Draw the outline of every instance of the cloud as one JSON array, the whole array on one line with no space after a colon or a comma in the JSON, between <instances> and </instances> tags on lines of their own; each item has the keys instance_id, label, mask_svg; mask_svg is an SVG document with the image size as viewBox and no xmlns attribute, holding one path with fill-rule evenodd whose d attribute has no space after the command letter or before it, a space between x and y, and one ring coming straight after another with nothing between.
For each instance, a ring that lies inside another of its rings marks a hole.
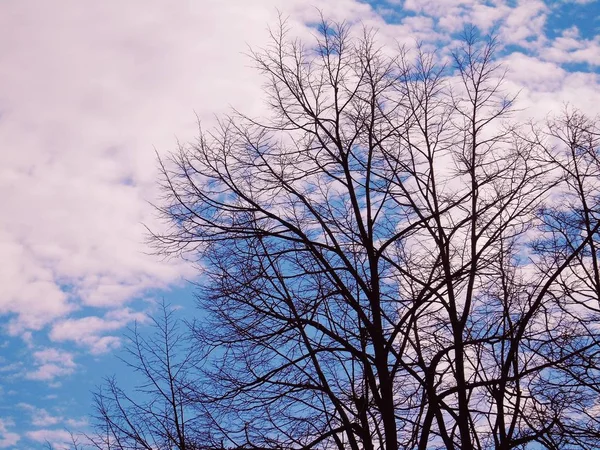
<instances>
[{"instance_id":1,"label":"cloud","mask_svg":"<svg viewBox=\"0 0 600 450\"><path fill-rule=\"evenodd\" d=\"M60 416L55 416L50 414L46 409L40 408L30 404L21 402L16 405L18 407L29 412L31 416L31 425L38 427L45 427L55 425L63 421L63 418Z\"/></svg>"},{"instance_id":2,"label":"cloud","mask_svg":"<svg viewBox=\"0 0 600 450\"><path fill-rule=\"evenodd\" d=\"M9 431L7 430L15 424L9 420L0 418L0 448L9 448L15 446L20 439L20 435L17 433Z\"/></svg>"},{"instance_id":3,"label":"cloud","mask_svg":"<svg viewBox=\"0 0 600 450\"><path fill-rule=\"evenodd\" d=\"M441 0L434 2L424 2L417 0L406 0L403 9L436 18L439 28L451 33L461 32L466 24L474 24L486 33L497 27L499 34L505 44L513 43L528 46L528 40L541 36L549 9L542 0L518 0L517 3L499 0L492 2L482 2L478 0Z\"/></svg>"},{"instance_id":4,"label":"cloud","mask_svg":"<svg viewBox=\"0 0 600 450\"><path fill-rule=\"evenodd\" d=\"M0 16L2 67L12 67L0 75L3 91L0 106L0 134L5 150L0 157L0 189L14 194L2 198L3 215L0 219L0 250L10 261L1 272L0 313L14 314L10 331L17 333L30 329L37 330L74 310L78 303L97 306L116 306L151 289L163 288L192 273L178 262L164 262L145 254L143 223L154 224L153 209L146 203L154 197L155 164L154 147L167 151L175 146L174 133L193 130L193 108L198 102L182 101L195 85L193 79L199 68L188 66L195 52L193 46L182 52L174 51L182 42L194 42L192 17L186 19L187 8L175 9L170 15L174 25L151 42L146 42L165 11L158 7L126 8L114 15L112 5L84 8L75 2L60 8L38 5L34 9L25 2L8 2ZM183 22L183 37L177 22Z\"/></svg>"},{"instance_id":5,"label":"cloud","mask_svg":"<svg viewBox=\"0 0 600 450\"><path fill-rule=\"evenodd\" d=\"M520 111L516 114L516 119L525 120L532 118L538 120L544 120L548 114L557 113L563 109L565 104L569 103L592 116L600 114L600 98L598 91L600 84L600 76L594 73L580 72L569 72L555 62L544 61L535 57L516 52L507 56L503 61L509 69L507 76L507 88L515 92L519 91L518 104Z\"/></svg>"},{"instance_id":6,"label":"cloud","mask_svg":"<svg viewBox=\"0 0 600 450\"><path fill-rule=\"evenodd\" d=\"M528 39L534 38L538 38L543 35L543 30L549 10L544 1L538 0L518 0L516 6L509 11L504 22L500 28L500 35L505 43L518 43L525 46Z\"/></svg>"},{"instance_id":7,"label":"cloud","mask_svg":"<svg viewBox=\"0 0 600 450\"><path fill-rule=\"evenodd\" d=\"M554 39L549 47L543 49L540 53L540 57L547 61L551 61L563 64L566 63L579 63L588 64L592 66L600 66L600 36L597 36L592 39L585 39L581 37L579 30L576 26L574 26L562 31L561 35Z\"/></svg>"},{"instance_id":8,"label":"cloud","mask_svg":"<svg viewBox=\"0 0 600 450\"><path fill-rule=\"evenodd\" d=\"M84 417L85 418L75 419L67 419L65 420L65 424L71 429L81 429L88 426L89 424L88 420Z\"/></svg>"},{"instance_id":9,"label":"cloud","mask_svg":"<svg viewBox=\"0 0 600 450\"><path fill-rule=\"evenodd\" d=\"M47 349L36 351L33 354L36 368L26 373L26 379L44 381L53 381L55 378L72 374L77 366L74 361L72 353L54 348L47 348Z\"/></svg>"},{"instance_id":10,"label":"cloud","mask_svg":"<svg viewBox=\"0 0 600 450\"><path fill-rule=\"evenodd\" d=\"M41 429L27 432L26 435L29 439L39 443L44 443L49 442L56 450L63 449L67 450L71 441L71 435L68 431L59 429Z\"/></svg>"},{"instance_id":11,"label":"cloud","mask_svg":"<svg viewBox=\"0 0 600 450\"><path fill-rule=\"evenodd\" d=\"M187 0L183 2L131 1L82 2L67 0L58 5L28 0L6 0L0 8L0 66L9 69L0 71L0 143L0 190L11 193L0 198L0 251L6 262L0 270L0 314L9 318L7 331L28 341L35 364L23 377L53 384L78 370L73 353L59 348L34 349L39 336L47 332L54 346L79 346L97 355L118 347L122 328L143 317L127 302L197 276L193 268L175 260L163 261L147 254L143 223L155 229L162 226L148 202L157 200L155 148L162 155L175 147L175 136L183 142L196 138L195 110L207 129L231 105L254 116L264 111L260 78L244 55L248 46L264 46L267 25L277 22L277 7L289 18L294 33L309 38L309 24L319 19L319 11L302 0L256 0L250 10L246 1ZM314 1L326 17L378 27L381 42L414 44L415 39L446 44L469 22L487 31L497 28L503 42L522 47L504 57L509 69L507 89L521 90L519 105L527 108L520 117L539 117L569 101L591 114L600 112L599 76L588 72L573 72L568 63L598 64L598 38L585 37L573 26L551 40L544 32L552 10L539 0L481 2L476 0L403 1L408 12L396 15L397 23L387 24L368 3L349 0ZM69 438L62 430L53 430L52 416L39 414L37 424L44 428L27 436L39 442ZM20 435L8 432L6 422L0 424L0 447L11 447ZM22 363L7 361L6 368L23 373Z\"/></svg>"},{"instance_id":12,"label":"cloud","mask_svg":"<svg viewBox=\"0 0 600 450\"><path fill-rule=\"evenodd\" d=\"M0 21L0 65L11 68L0 75L3 92L0 102L0 137L6 150L0 157L0 190L14 193L0 199L0 251L10 262L0 272L0 314L11 315L10 333L17 334L40 329L84 306L116 308L150 290L165 288L195 274L191 268L176 261L161 261L146 254L143 223L160 228L147 201L157 199L155 149L162 153L174 148L176 135L184 142L195 137L194 107L203 121L210 123L214 114L226 111L231 104L252 114L262 110L260 80L243 54L246 44L260 46L264 41L266 24L276 21L278 6L290 19L299 34L309 35L305 24L318 19L318 10L301 1L262 0L249 12L245 1L217 2L193 0L168 5L158 2L96 2L92 8L70 0L60 6L12 0L4 3ZM383 39L392 38L405 42L417 39L448 39L440 33L458 31L470 21L489 31L497 24L504 41L525 44L541 36L549 9L541 0L480 2L475 0L404 1L404 9L415 14L388 26L369 4L348 0L315 3L330 18L379 26ZM564 34L545 50L542 59L557 63L598 61L598 42Z\"/></svg>"},{"instance_id":13,"label":"cloud","mask_svg":"<svg viewBox=\"0 0 600 450\"><path fill-rule=\"evenodd\" d=\"M230 104L252 115L262 112L260 79L244 55L247 44L260 48L266 37L265 26L276 21L279 6L299 35L308 36L306 24L318 20L318 10L301 1L265 0L256 3L250 14L245 1L209 2L195 0L167 5L159 2L96 2L92 8L71 0L60 7L14 0L4 3L0 21L0 64L11 69L0 74L3 94L0 100L0 137L6 150L0 157L0 190L14 193L0 199L0 251L10 262L0 272L0 314L11 315L9 330L13 335L41 329L87 306L118 309L131 299L195 276L194 269L177 261L162 261L148 255L142 222L156 228L161 226L147 202L157 199L155 149L163 153L175 147L175 135L187 142L196 134L194 107L203 121L211 124L214 113L226 112ZM403 17L399 23L387 25L369 4L348 0L317 3L327 17L380 27L382 40L449 39L442 34L457 31L469 21L487 30L500 23L501 36L510 42L523 43L542 35L548 8L540 0L479 2L474 0L442 0L428 3L406 0L403 7L414 15ZM546 62L597 61L597 41L584 41L567 33L547 49ZM118 344L107 335L90 345L100 351Z\"/></svg>"},{"instance_id":14,"label":"cloud","mask_svg":"<svg viewBox=\"0 0 600 450\"><path fill-rule=\"evenodd\" d=\"M0 314L12 316L9 329L12 335L38 330L84 306L115 308L152 290L163 289L195 276L195 270L177 260L164 261L148 255L144 224L158 230L161 226L148 202L157 200L155 149L164 154L175 147L177 135L183 142L194 139L197 130L194 109L205 123L212 123L215 113L226 112L232 104L250 113L262 110L260 76L249 67L246 44L261 45L267 36L266 25L277 20L277 7L294 15L291 21L302 34L309 31L301 22L318 18L318 10L306 7L304 1L260 1L249 11L245 2L190 1L169 3L151 1L97 2L88 7L75 0L66 0L60 7L46 3L10 0L2 3L0 18L0 65L11 69L0 72L0 140L5 150L0 154L0 190L11 193L0 198L0 251L8 261L0 272ZM326 14L341 17L376 18L370 6L350 0L320 3Z\"/></svg>"},{"instance_id":15,"label":"cloud","mask_svg":"<svg viewBox=\"0 0 600 450\"><path fill-rule=\"evenodd\" d=\"M49 413L46 409L37 407L31 404L19 402L16 407L29 413L31 426L41 429L39 429L27 434L28 438L38 441L42 440L42 442L49 441L61 441L70 440L70 433L64 434L62 430L49 430L48 427L52 427L63 423L72 432L86 428L89 424L87 417L77 419L71 418L66 418L62 415Z\"/></svg>"},{"instance_id":16,"label":"cloud","mask_svg":"<svg viewBox=\"0 0 600 450\"><path fill-rule=\"evenodd\" d=\"M74 0L55 5L11 0L3 2L0 17L0 65L11 69L0 72L0 140L6 150L0 154L0 190L12 193L0 199L0 251L9 262L0 272L0 315L10 316L9 334L25 336L32 330L41 330L87 307L115 309L151 291L165 289L196 276L194 268L177 260L164 261L149 255L143 223L157 230L162 226L148 202L157 200L155 149L164 154L176 146L175 136L184 142L194 139L197 130L194 108L205 125L213 122L215 114L227 112L231 104L252 115L263 110L260 78L244 54L249 44L259 48L267 38L266 25L277 21L277 7L291 16L290 25L299 35L308 36L311 30L304 24L318 19L318 10L301 1L265 0L255 3L250 13L244 1L220 2L191 1L171 3L134 1L123 4L115 2L97 2L91 7ZM329 18L364 22L384 28L384 22L369 5L351 0L316 3ZM403 25L389 29L392 36L411 39L431 33L431 18L407 19ZM108 335L87 343L99 353L114 347L118 342Z\"/></svg>"},{"instance_id":17,"label":"cloud","mask_svg":"<svg viewBox=\"0 0 600 450\"><path fill-rule=\"evenodd\" d=\"M11 264L4 264L0 274L0 284L2 288L2 294L0 298L0 313L13 313L18 314L18 318L11 323L10 330L11 334L17 334L27 329L39 329L50 320L64 315L72 311L72 306L68 304L67 296L55 282L51 270L39 264L35 255L21 243L15 240L5 231L0 228L0 252Z\"/></svg>"},{"instance_id":18,"label":"cloud","mask_svg":"<svg viewBox=\"0 0 600 450\"><path fill-rule=\"evenodd\" d=\"M575 4L584 5L590 4L595 2L598 0L562 0L563 3L567 3L567 4L571 3Z\"/></svg>"},{"instance_id":19,"label":"cloud","mask_svg":"<svg viewBox=\"0 0 600 450\"><path fill-rule=\"evenodd\" d=\"M58 342L72 341L81 346L86 346L92 354L101 354L116 348L120 345L120 340L118 336L104 335L104 333L117 331L134 321L141 322L145 322L148 318L146 314L132 311L131 309L126 308L109 312L103 317L93 316L89 316L81 318L60 320L53 325L49 335L51 340Z\"/></svg>"}]
</instances>

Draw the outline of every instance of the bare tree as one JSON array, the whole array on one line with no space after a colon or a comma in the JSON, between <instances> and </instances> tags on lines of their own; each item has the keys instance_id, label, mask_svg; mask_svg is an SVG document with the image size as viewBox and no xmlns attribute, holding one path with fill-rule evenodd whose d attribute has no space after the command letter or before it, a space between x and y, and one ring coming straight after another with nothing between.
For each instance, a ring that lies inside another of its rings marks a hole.
<instances>
[{"instance_id":1,"label":"bare tree","mask_svg":"<svg viewBox=\"0 0 600 450\"><path fill-rule=\"evenodd\" d=\"M196 444L202 434L196 429L198 408L191 408L188 394L194 370L192 359L193 352L187 335L180 320L174 316L175 312L169 305L163 302L159 312L152 320L151 330L141 333L136 326L130 330L129 340L123 360L139 384L132 393L120 388L114 377L108 378L103 386L94 395L96 409L95 432L82 439L92 447L102 450L119 450L140 449L149 450L162 449L195 450L199 448Z\"/></svg>"},{"instance_id":2,"label":"bare tree","mask_svg":"<svg viewBox=\"0 0 600 450\"><path fill-rule=\"evenodd\" d=\"M250 55L266 79L265 96L271 114L258 120L239 113L223 118L216 129L201 133L197 144L183 147L162 163L164 202L160 209L172 227L152 240L160 253L195 259L202 273L197 299L204 316L191 330L199 379L174 384L169 355L134 339L135 366L164 401L158 414L152 405L139 405L109 382L109 394L96 397L113 448L185 448L186 407L198 415L193 428L198 446L228 448L393 450L404 449L591 449L600 447L600 348L598 325L600 294L599 244L600 134L595 122L571 110L542 127L513 123L514 98L503 90L504 69L495 61L496 40L478 40L476 30L467 30L461 46L451 52L428 52L422 47L392 50L378 46L374 32L322 21L314 46L288 38L285 22L271 34L271 45ZM145 365L146 354L157 360ZM146 436L160 436L152 444ZM135 412L122 406L125 399Z\"/></svg>"}]
</instances>

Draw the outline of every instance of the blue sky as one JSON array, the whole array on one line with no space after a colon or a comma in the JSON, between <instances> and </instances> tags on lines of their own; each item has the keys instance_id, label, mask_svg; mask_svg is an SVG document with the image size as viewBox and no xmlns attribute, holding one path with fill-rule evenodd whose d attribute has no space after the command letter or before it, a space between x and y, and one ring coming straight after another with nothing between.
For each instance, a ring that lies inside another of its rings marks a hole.
<instances>
[{"instance_id":1,"label":"blue sky","mask_svg":"<svg viewBox=\"0 0 600 450\"><path fill-rule=\"evenodd\" d=\"M509 69L507 87L520 91L521 118L541 118L568 102L591 115L600 114L600 2L592 0L489 0L401 0L362 2L351 0L314 1L314 6L302 0L256 0L249 9L247 0L212 0L103 2L6 0L0 3L0 192L0 251L4 257L0 273L0 449L40 449L45 439L58 444L67 437L65 429L86 430L92 390L108 375L123 373L118 357L126 328L152 311L157 298L181 306L187 317L194 312L192 293L185 280L195 278L196 270L184 261L165 261L148 255L142 222L158 230L161 226L148 202L157 199L155 149L163 155L176 146L176 137L184 142L194 139L196 114L208 125L231 105L250 114L260 114L264 106L260 101L261 80L243 55L247 45L259 46L267 39L266 26L276 20L278 9L287 16L299 37L308 37L319 7L327 17L378 27L381 42L413 44L416 38L432 45L448 45L465 24L472 23L486 31L496 29L505 47L502 57Z\"/></svg>"}]
</instances>

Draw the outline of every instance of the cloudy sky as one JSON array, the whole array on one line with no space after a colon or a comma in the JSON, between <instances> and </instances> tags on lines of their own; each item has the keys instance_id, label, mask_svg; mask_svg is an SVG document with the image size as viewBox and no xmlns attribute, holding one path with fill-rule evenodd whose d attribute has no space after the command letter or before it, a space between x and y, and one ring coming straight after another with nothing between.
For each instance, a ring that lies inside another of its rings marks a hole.
<instances>
[{"instance_id":1,"label":"cloudy sky","mask_svg":"<svg viewBox=\"0 0 600 450\"><path fill-rule=\"evenodd\" d=\"M44 441L62 442L68 429L84 431L93 387L123 367L117 360L124 330L136 320L142 322L156 299L163 298L191 312L194 304L184 280L194 278L193 269L177 261L162 261L147 254L143 224L159 227L150 204L156 197L156 151L165 155L177 145L196 137L196 114L206 126L233 106L252 115L261 113L261 82L244 53L249 46L260 47L267 39L266 25L276 22L279 9L299 34L308 36L320 8L328 18L362 23L379 28L380 40L412 44L418 39L437 46L445 46L470 22L487 31L496 29L505 48L502 56L509 70L508 87L519 91L523 118L541 118L551 111L558 111L568 102L591 115L600 114L600 3L594 0L381 0L368 2L352 0L110 0L100 1L70 0L0 0L0 254L3 262L0 267L0 449L40 448Z\"/></svg>"}]
</instances>

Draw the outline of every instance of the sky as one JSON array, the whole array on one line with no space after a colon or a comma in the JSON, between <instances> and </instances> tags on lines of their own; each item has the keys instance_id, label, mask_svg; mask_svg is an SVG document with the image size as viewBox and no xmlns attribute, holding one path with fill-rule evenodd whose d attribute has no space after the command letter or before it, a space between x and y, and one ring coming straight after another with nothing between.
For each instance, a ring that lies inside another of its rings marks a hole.
<instances>
[{"instance_id":1,"label":"sky","mask_svg":"<svg viewBox=\"0 0 600 450\"><path fill-rule=\"evenodd\" d=\"M507 88L519 93L519 117L541 119L569 104L592 116L600 113L600 3L596 0L376 0L369 2L350 0L126 0L83 1L79 0L0 0L0 254L3 262L0 266L0 449L38 449L46 440L59 446L68 436L67 430L85 431L89 426L92 390L111 374L127 376L119 359L126 329L136 321L143 326L162 297L189 316L195 314L192 290L186 282L198 276L192 266L177 260L162 260L149 254L144 225L156 230L161 227L151 204L157 200L157 154L166 155L180 142L189 142L197 136L197 118L207 127L233 107L254 116L262 114L261 81L244 52L263 46L268 37L267 28L282 13L299 36L310 39L310 25L317 20L319 8L330 19L376 27L381 42L414 45L416 39L437 47L449 46L466 24L474 24L485 33L495 29L503 46L501 57L508 69Z\"/></svg>"}]
</instances>

